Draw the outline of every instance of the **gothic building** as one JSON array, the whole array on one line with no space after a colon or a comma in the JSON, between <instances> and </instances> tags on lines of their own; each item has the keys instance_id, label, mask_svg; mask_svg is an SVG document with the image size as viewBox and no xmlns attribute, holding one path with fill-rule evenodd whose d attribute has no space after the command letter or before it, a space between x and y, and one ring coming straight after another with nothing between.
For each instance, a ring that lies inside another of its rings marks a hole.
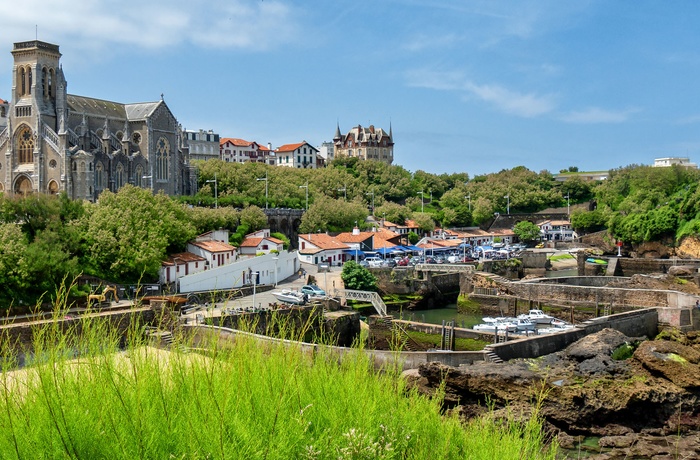
<instances>
[{"instance_id":1,"label":"gothic building","mask_svg":"<svg viewBox=\"0 0 700 460\"><path fill-rule=\"evenodd\" d=\"M368 127L357 126L352 128L346 135L342 135L338 124L333 141L335 158L344 157L355 157L365 160L374 160L381 161L390 165L392 164L394 155L394 145L391 124L389 133L380 128L376 129L372 124Z\"/></svg>"},{"instance_id":2,"label":"gothic building","mask_svg":"<svg viewBox=\"0 0 700 460\"><path fill-rule=\"evenodd\" d=\"M95 201L103 190L115 191L127 183L172 195L191 194L196 190L196 172L189 164L189 149L176 119L164 101L127 104L68 94L67 83L60 62L61 54L57 45L36 40L14 43L11 97L9 102L0 101L0 191L9 194L47 193L54 194L65 191L71 198Z\"/></svg>"}]
</instances>

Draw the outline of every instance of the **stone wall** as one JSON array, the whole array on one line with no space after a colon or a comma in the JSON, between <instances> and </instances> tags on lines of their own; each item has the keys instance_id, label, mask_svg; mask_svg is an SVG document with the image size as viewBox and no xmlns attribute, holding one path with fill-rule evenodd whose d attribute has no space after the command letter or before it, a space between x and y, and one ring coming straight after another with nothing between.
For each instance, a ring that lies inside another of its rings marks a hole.
<instances>
[{"instance_id":1,"label":"stone wall","mask_svg":"<svg viewBox=\"0 0 700 460\"><path fill-rule=\"evenodd\" d=\"M598 332L603 329L610 328L617 330L630 337L643 337L652 338L657 335L659 328L659 310L653 308L617 314L593 319L585 322L574 329L554 334L535 336L530 338L491 345L488 348L504 361L520 358L535 358L559 351L587 335Z\"/></svg>"}]
</instances>

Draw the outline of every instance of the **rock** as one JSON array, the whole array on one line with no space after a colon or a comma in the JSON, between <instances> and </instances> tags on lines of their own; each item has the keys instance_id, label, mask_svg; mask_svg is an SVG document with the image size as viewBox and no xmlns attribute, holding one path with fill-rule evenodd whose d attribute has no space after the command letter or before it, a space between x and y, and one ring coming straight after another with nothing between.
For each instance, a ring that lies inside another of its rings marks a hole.
<instances>
[{"instance_id":1,"label":"rock","mask_svg":"<svg viewBox=\"0 0 700 460\"><path fill-rule=\"evenodd\" d=\"M557 441L560 447L564 449L574 449L580 441L579 439L564 432L560 432L557 436Z\"/></svg>"},{"instance_id":2,"label":"rock","mask_svg":"<svg viewBox=\"0 0 700 460\"><path fill-rule=\"evenodd\" d=\"M580 375L600 377L604 375L611 377L617 374L624 373L624 368L618 365L618 363L607 356L597 355L578 364L577 370Z\"/></svg>"},{"instance_id":3,"label":"rock","mask_svg":"<svg viewBox=\"0 0 700 460\"><path fill-rule=\"evenodd\" d=\"M634 353L633 357L642 364L642 366L654 374L666 379L682 389L700 389L700 368L697 364L700 360L700 352L691 347L672 341L655 341L643 342Z\"/></svg>"},{"instance_id":4,"label":"rock","mask_svg":"<svg viewBox=\"0 0 700 460\"><path fill-rule=\"evenodd\" d=\"M636 435L632 434L633 435L611 436L607 436L600 438L598 443L600 447L607 448L625 448L629 447L637 441Z\"/></svg>"},{"instance_id":5,"label":"rock","mask_svg":"<svg viewBox=\"0 0 700 460\"><path fill-rule=\"evenodd\" d=\"M672 276L693 276L697 273L697 269L692 266L672 266L668 268L668 274Z\"/></svg>"},{"instance_id":6,"label":"rock","mask_svg":"<svg viewBox=\"0 0 700 460\"><path fill-rule=\"evenodd\" d=\"M568 347L565 352L568 357L578 361L582 361L593 358L599 355L611 356L613 351L621 345L632 340L617 330L606 328L597 333L589 335L579 340Z\"/></svg>"}]
</instances>

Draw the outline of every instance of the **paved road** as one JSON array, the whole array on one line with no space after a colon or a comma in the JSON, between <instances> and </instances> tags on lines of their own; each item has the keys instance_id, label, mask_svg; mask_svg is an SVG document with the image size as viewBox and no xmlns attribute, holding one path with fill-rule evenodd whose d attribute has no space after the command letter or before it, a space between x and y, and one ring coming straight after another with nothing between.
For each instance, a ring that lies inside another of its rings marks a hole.
<instances>
[{"instance_id":1,"label":"paved road","mask_svg":"<svg viewBox=\"0 0 700 460\"><path fill-rule=\"evenodd\" d=\"M340 277L342 267L332 267L330 272L321 273L317 273L317 266L302 264L302 266L306 272L306 276L301 276L295 275L279 282L277 288L263 292L256 292L254 296L250 295L218 303L208 309L196 311L182 317L194 321L198 314L207 317L213 317L220 316L222 309L233 308L266 307L268 304L280 302L273 296L272 292L285 289L299 290L303 285L307 284L309 277L314 277L317 285L328 292L335 287L339 288L343 287Z\"/></svg>"}]
</instances>

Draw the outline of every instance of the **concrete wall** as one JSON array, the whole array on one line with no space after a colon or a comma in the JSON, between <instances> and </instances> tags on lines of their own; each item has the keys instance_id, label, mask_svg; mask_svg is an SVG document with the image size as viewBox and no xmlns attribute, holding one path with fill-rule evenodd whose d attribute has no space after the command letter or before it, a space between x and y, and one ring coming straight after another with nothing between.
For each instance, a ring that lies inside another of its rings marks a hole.
<instances>
[{"instance_id":1,"label":"concrete wall","mask_svg":"<svg viewBox=\"0 0 700 460\"><path fill-rule=\"evenodd\" d=\"M245 284L243 274L250 271L259 272L259 284L275 284L293 275L299 268L299 263L296 251L292 252L281 251L279 255L269 254L262 256L242 259L231 264L179 278L179 293L185 293L203 291L226 290L243 286ZM275 277L275 270L278 271Z\"/></svg>"},{"instance_id":2,"label":"concrete wall","mask_svg":"<svg viewBox=\"0 0 700 460\"><path fill-rule=\"evenodd\" d=\"M590 334L597 332L605 328L615 329L630 337L642 337L653 338L658 332L659 314L656 308L651 308L597 318L585 322L575 329L554 334L537 336L489 346L489 348L504 361L520 358L535 358L562 350L571 344Z\"/></svg>"}]
</instances>

